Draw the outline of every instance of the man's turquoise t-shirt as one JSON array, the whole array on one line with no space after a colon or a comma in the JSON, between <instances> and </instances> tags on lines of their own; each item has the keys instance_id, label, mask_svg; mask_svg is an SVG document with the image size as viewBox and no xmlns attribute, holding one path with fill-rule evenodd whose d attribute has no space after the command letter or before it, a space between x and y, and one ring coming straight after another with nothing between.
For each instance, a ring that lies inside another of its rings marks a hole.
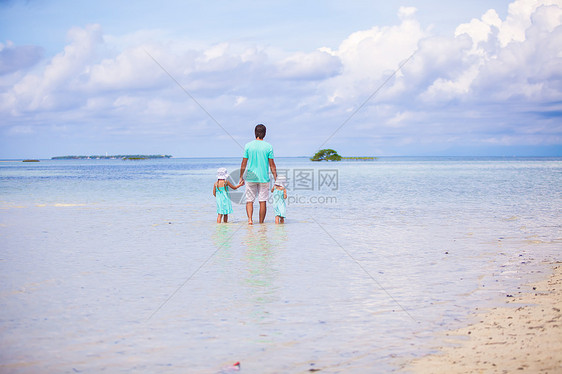
<instances>
[{"instance_id":1,"label":"man's turquoise t-shirt","mask_svg":"<svg viewBox=\"0 0 562 374\"><path fill-rule=\"evenodd\" d=\"M269 174L269 160L274 158L273 148L272 145L265 141L261 140L255 140L246 144L243 157L248 159L246 170L246 176L245 180L248 182L261 183L266 183L270 181Z\"/></svg>"}]
</instances>

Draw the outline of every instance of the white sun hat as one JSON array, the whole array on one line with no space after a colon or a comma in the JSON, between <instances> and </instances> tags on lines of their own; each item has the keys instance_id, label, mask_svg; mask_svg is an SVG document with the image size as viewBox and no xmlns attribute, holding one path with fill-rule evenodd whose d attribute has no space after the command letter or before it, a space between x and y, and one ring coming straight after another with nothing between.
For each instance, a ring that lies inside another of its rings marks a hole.
<instances>
[{"instance_id":1,"label":"white sun hat","mask_svg":"<svg viewBox=\"0 0 562 374\"><path fill-rule=\"evenodd\" d=\"M219 168L217 171L217 179L222 180L226 180L229 176L226 168Z\"/></svg>"}]
</instances>

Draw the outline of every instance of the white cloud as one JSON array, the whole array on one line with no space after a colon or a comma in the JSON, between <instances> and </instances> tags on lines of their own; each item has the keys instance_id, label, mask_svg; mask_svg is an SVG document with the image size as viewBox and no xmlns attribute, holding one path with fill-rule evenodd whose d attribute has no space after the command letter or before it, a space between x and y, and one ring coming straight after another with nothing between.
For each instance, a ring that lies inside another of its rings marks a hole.
<instances>
[{"instance_id":1,"label":"white cloud","mask_svg":"<svg viewBox=\"0 0 562 374\"><path fill-rule=\"evenodd\" d=\"M247 101L247 97L241 96L237 96L236 99L235 106L239 106L243 104L243 103Z\"/></svg>"},{"instance_id":2,"label":"white cloud","mask_svg":"<svg viewBox=\"0 0 562 374\"><path fill-rule=\"evenodd\" d=\"M428 31L423 29L419 23L412 17L417 9L401 7L399 12L400 24L395 26L379 27L374 27L368 30L358 31L352 34L342 42L336 50L323 49L341 60L342 68L341 74L324 82L327 103L347 103L347 105L354 105L360 100L373 93L378 86L407 58L415 51L420 40L428 36ZM349 106L346 110L352 110Z\"/></svg>"},{"instance_id":3,"label":"white cloud","mask_svg":"<svg viewBox=\"0 0 562 374\"><path fill-rule=\"evenodd\" d=\"M470 78L474 76L474 66L477 62L474 57L467 53L470 48L470 40L462 35L456 38L434 37L429 37L420 41L418 50L411 62L402 69L403 74L388 91L393 92L397 86L401 88L395 96L395 100L401 96L410 93L413 100L420 99L425 103L442 102L448 102L468 93L472 82Z\"/></svg>"},{"instance_id":4,"label":"white cloud","mask_svg":"<svg viewBox=\"0 0 562 374\"><path fill-rule=\"evenodd\" d=\"M502 145L529 144L552 144L553 134L559 138L559 131L552 125L556 118L560 118L561 108L550 111L551 115L540 116L544 103L562 101L562 15L562 4L554 5L549 0L527 2L517 1L510 7L507 19L502 21L495 10L488 10L481 18L459 26L453 37L422 35L418 40L416 54L375 98L357 113L350 127L367 128L389 134L398 128L402 134L415 134L420 142L438 142L439 137L444 144L452 140L468 138L459 134L472 134L468 137L476 144L479 138L486 139L499 138L486 133L519 133L503 137ZM338 79L336 92L344 92L356 101L347 110L358 107L369 94L361 89L369 85L371 76L377 76L376 72L361 64L364 60L358 51L366 40L371 41L371 48L366 49L374 56L378 48L385 50L372 41L373 37L367 31L355 33L342 44L344 72ZM390 75L388 68L377 66L378 74ZM331 96L333 104L338 103L338 94ZM349 79L352 71L357 73L356 79ZM531 129L540 129L530 136ZM375 110L384 105L385 111ZM355 48L343 48L351 45ZM362 85L356 85L362 79Z\"/></svg>"},{"instance_id":5,"label":"white cloud","mask_svg":"<svg viewBox=\"0 0 562 374\"><path fill-rule=\"evenodd\" d=\"M452 79L438 78L434 81L420 97L425 102L446 102L463 97L470 93L471 86L478 73L478 66L472 66L471 68L464 71L460 74Z\"/></svg>"},{"instance_id":6,"label":"white cloud","mask_svg":"<svg viewBox=\"0 0 562 374\"><path fill-rule=\"evenodd\" d=\"M361 104L365 104L334 139L344 139L355 128L364 129L372 142L393 138L401 146L414 139L428 143L441 141L447 145L461 140L464 133L501 144L523 142L526 133L535 143L553 136L553 118L560 118L561 107L549 107L547 115L540 115L545 103L562 102L562 4L551 0L517 0L510 5L507 16L502 20L495 9L488 10L480 17L458 26L454 35L435 35L416 20L416 8L400 7L395 25L369 28L351 33L338 47L289 52L272 46L257 45L241 41L220 42L210 45L180 39L160 30L144 30L121 36L104 35L99 24L68 31L68 43L62 52L39 64L36 47L24 48L7 43L0 47L0 59L4 51L20 51L19 70L8 63L7 73L0 77L0 115L7 119L2 126L12 126L12 133L32 132L34 125L58 120L67 133L76 126L106 134L179 134L187 139L195 133L198 137L215 124L189 96L193 97L236 137L243 125L255 121L278 123L288 133L295 132L315 139L331 132L350 117ZM415 55L371 101L364 102L415 51ZM533 131L519 119L525 115L535 121ZM504 137L486 134L490 128L511 134ZM176 83L188 91L188 96Z\"/></svg>"},{"instance_id":7,"label":"white cloud","mask_svg":"<svg viewBox=\"0 0 562 374\"><path fill-rule=\"evenodd\" d=\"M13 86L11 90L3 93L3 99L11 103L11 113L19 113L29 111L56 110L60 107L67 107L69 102L78 99L72 92L76 87L81 74L85 72L86 66L95 53L95 48L101 41L101 29L99 25L90 25L84 29L74 28L68 32L69 43L62 52L53 57L42 71L29 73Z\"/></svg>"},{"instance_id":8,"label":"white cloud","mask_svg":"<svg viewBox=\"0 0 562 374\"><path fill-rule=\"evenodd\" d=\"M386 122L386 124L392 127L403 127L408 124L410 124L413 122L417 121L417 114L414 112L410 112L406 111L404 112L399 112L397 113L391 118Z\"/></svg>"},{"instance_id":9,"label":"white cloud","mask_svg":"<svg viewBox=\"0 0 562 374\"><path fill-rule=\"evenodd\" d=\"M413 17L417 11L417 8L413 7L409 7L401 6L398 11L398 15L401 20L410 19L408 18L413 18Z\"/></svg>"},{"instance_id":10,"label":"white cloud","mask_svg":"<svg viewBox=\"0 0 562 374\"><path fill-rule=\"evenodd\" d=\"M536 102L556 100L562 99L562 58L558 55L562 47L562 6L539 7L532 15L534 22L525 30L526 40L511 42L494 54L488 54L478 77L474 83L475 90L485 98L493 98L497 100L519 99L526 100L532 100ZM553 27L554 19L557 23L558 27Z\"/></svg>"},{"instance_id":11,"label":"white cloud","mask_svg":"<svg viewBox=\"0 0 562 374\"><path fill-rule=\"evenodd\" d=\"M277 75L282 78L298 80L317 80L329 78L337 74L341 68L341 63L339 58L324 50L318 50L311 53L295 53L285 59L277 64Z\"/></svg>"},{"instance_id":12,"label":"white cloud","mask_svg":"<svg viewBox=\"0 0 562 374\"><path fill-rule=\"evenodd\" d=\"M480 43L488 41L494 31L494 29L499 30L501 26L502 22L497 13L494 9L490 9L483 15L481 19L474 19L469 23L459 25L454 32L456 37L466 33L473 41L473 51L476 52Z\"/></svg>"},{"instance_id":13,"label":"white cloud","mask_svg":"<svg viewBox=\"0 0 562 374\"><path fill-rule=\"evenodd\" d=\"M509 7L509 14L506 21L501 21L494 10L487 11L482 18L457 27L454 38L426 38L420 42L417 54L411 63L404 68L404 83L421 83L421 88L426 87L418 96L426 104L442 105L453 100L460 100L472 102L499 102L516 99L529 99L539 102L545 100L558 100L562 98L560 80L562 65L559 52L562 48L562 5L540 6L540 1L517 1ZM421 82L420 76L426 80Z\"/></svg>"},{"instance_id":14,"label":"white cloud","mask_svg":"<svg viewBox=\"0 0 562 374\"><path fill-rule=\"evenodd\" d=\"M163 72L159 69L155 69L155 64L145 50L141 47L134 47L127 49L115 57L107 58L103 59L100 63L91 65L88 69L88 74L86 86L88 91L92 92L108 90L129 90L153 88L163 77Z\"/></svg>"},{"instance_id":15,"label":"white cloud","mask_svg":"<svg viewBox=\"0 0 562 374\"><path fill-rule=\"evenodd\" d=\"M532 16L539 7L546 5L553 5L560 7L561 5L559 0L517 0L509 5L507 19L502 23L498 37L502 47L504 47L511 42L521 42L525 40L525 32L532 24Z\"/></svg>"}]
</instances>

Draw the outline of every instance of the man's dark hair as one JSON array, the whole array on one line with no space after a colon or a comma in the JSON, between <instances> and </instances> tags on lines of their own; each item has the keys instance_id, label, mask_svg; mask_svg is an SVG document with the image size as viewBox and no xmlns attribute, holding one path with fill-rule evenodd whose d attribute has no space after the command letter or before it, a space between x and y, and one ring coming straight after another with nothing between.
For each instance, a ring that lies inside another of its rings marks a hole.
<instances>
[{"instance_id":1,"label":"man's dark hair","mask_svg":"<svg viewBox=\"0 0 562 374\"><path fill-rule=\"evenodd\" d=\"M256 138L262 139L265 137L266 133L266 127L262 124L258 124L255 128L255 134Z\"/></svg>"}]
</instances>

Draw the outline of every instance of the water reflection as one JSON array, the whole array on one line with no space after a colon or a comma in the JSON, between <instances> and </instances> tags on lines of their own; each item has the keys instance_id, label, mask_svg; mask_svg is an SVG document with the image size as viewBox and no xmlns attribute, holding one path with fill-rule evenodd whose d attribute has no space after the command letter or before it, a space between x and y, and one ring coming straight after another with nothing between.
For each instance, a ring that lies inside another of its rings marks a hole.
<instances>
[{"instance_id":1,"label":"water reflection","mask_svg":"<svg viewBox=\"0 0 562 374\"><path fill-rule=\"evenodd\" d=\"M212 240L215 247L220 250L218 254L218 258L223 258L230 259L232 255L230 250L232 246L232 240L234 235L238 228L232 224L217 224L214 232L212 236Z\"/></svg>"},{"instance_id":2,"label":"water reflection","mask_svg":"<svg viewBox=\"0 0 562 374\"><path fill-rule=\"evenodd\" d=\"M284 248L287 237L284 226L279 225L272 227L266 224L254 226L248 226L243 239L244 254L243 256L245 264L243 282L249 293L249 300L252 304L252 313L253 319L260 320L268 317L268 305L276 301L278 297L277 293L278 289L276 282L278 274L278 266L277 262L278 252Z\"/></svg>"},{"instance_id":3,"label":"water reflection","mask_svg":"<svg viewBox=\"0 0 562 374\"><path fill-rule=\"evenodd\" d=\"M282 225L275 225L273 230L273 245L276 249L276 251L278 251L284 249L288 238L287 235L286 228L286 224Z\"/></svg>"}]
</instances>

